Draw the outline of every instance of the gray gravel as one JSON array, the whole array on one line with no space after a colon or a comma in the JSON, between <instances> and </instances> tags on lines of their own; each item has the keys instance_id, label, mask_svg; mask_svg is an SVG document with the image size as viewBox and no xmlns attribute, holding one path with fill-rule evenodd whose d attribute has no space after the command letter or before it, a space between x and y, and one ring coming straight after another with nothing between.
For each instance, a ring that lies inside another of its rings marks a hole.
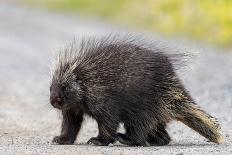
<instances>
[{"instance_id":1,"label":"gray gravel","mask_svg":"<svg viewBox=\"0 0 232 155\"><path fill-rule=\"evenodd\" d=\"M53 51L75 36L85 36L91 34L103 34L112 31L112 27L95 21L89 21L79 18L56 14L43 11L37 11L18 5L7 3L1 1L0 6L0 154L86 154L84 155L98 154L156 154L232 154L232 119L231 115L232 111L232 55L228 53L218 52L214 49L206 47L186 44L180 41L178 43L187 46L185 49L192 51L201 49L198 56L194 60L189 67L179 71L179 75L190 92L199 105L208 112L219 119L222 125L225 135L225 144L217 145L209 142L187 127L180 123L175 122L169 125L168 130L173 140L170 145L161 147L131 147L123 146L117 143L113 146L103 147L89 146L84 143L91 137L97 135L97 129L95 121L87 118L79 135L75 145L65 146L55 145L51 144L52 137L59 134L60 126L60 117L57 111L52 108L48 103L49 67L53 57ZM177 43L171 40L169 44Z\"/></svg>"}]
</instances>

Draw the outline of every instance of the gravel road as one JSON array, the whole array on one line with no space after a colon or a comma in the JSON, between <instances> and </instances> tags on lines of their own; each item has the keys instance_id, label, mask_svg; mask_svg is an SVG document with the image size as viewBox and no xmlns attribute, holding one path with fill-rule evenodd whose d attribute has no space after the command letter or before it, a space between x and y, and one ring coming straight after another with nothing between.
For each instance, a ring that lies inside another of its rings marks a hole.
<instances>
[{"instance_id":1,"label":"gravel road","mask_svg":"<svg viewBox=\"0 0 232 155\"><path fill-rule=\"evenodd\" d=\"M52 108L48 102L49 91L48 90L50 74L49 67L53 57L53 52L67 41L76 36L80 37L91 34L101 34L109 32L112 28L106 24L100 23L96 21L84 20L80 18L56 14L43 11L34 10L18 5L1 1L0 4L0 154L79 154L77 155L107 154L111 155L116 154L188 154L232 154L232 119L231 115L232 111L232 55L227 52L215 52L218 50L206 47L187 45L187 50L201 49L198 55L190 66L179 74L185 85L199 105L208 112L219 119L225 134L225 144L217 145L209 142L187 127L180 123L174 122L168 126L168 130L173 140L170 145L161 147L131 147L123 146L117 143L113 146L103 147L86 145L85 142L91 137L97 135L97 129L95 121L87 118L79 135L75 145L66 146L54 145L51 142L52 137L59 134L60 126L60 117L57 111Z\"/></svg>"}]
</instances>

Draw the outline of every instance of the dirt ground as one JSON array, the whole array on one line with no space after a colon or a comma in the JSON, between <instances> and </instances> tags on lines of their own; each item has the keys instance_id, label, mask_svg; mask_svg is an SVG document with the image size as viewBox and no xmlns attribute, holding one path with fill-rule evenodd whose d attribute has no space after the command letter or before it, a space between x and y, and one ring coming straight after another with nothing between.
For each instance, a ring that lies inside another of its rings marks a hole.
<instances>
[{"instance_id":1,"label":"dirt ground","mask_svg":"<svg viewBox=\"0 0 232 155\"><path fill-rule=\"evenodd\" d=\"M85 36L90 34L94 34L98 35L112 31L112 27L97 21L85 20L80 18L56 14L43 11L34 10L15 4L0 1L0 6L0 154L76 154L80 155L105 154L109 155L118 154L202 154L232 154L232 119L231 115L232 111L232 55L227 52L219 52L215 49L199 45L191 45L187 46L187 50L199 49L199 53L190 66L179 72L179 76L198 104L209 113L216 117L220 120L225 136L225 144L219 145L210 143L187 127L180 123L174 122L167 127L172 139L171 145L159 147L133 147L123 146L118 143L111 146L90 146L84 143L91 137L97 135L97 127L95 121L87 118L79 135L75 144L69 146L53 145L51 142L52 137L59 134L60 126L60 117L58 112L50 106L48 101L49 93L49 83L50 75L49 70L51 62L54 56L53 52L67 41L75 37Z\"/></svg>"}]
</instances>

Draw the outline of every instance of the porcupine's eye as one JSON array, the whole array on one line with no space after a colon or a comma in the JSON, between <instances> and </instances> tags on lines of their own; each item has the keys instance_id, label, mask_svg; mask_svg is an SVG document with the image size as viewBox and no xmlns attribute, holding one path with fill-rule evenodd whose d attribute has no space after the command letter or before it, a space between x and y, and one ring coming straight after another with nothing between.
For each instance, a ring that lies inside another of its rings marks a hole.
<instances>
[{"instance_id":1,"label":"porcupine's eye","mask_svg":"<svg viewBox=\"0 0 232 155\"><path fill-rule=\"evenodd\" d=\"M62 91L66 91L66 86L62 85L61 87Z\"/></svg>"},{"instance_id":2,"label":"porcupine's eye","mask_svg":"<svg viewBox=\"0 0 232 155\"><path fill-rule=\"evenodd\" d=\"M63 86L62 84L61 89L63 93L63 96L66 97L68 93L68 86L64 85Z\"/></svg>"}]
</instances>

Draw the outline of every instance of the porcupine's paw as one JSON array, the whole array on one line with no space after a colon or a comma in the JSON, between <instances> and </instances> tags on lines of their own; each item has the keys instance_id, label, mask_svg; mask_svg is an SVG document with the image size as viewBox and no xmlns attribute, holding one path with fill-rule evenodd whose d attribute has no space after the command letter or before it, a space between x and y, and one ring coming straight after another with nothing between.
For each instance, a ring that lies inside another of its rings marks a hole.
<instances>
[{"instance_id":1,"label":"porcupine's paw","mask_svg":"<svg viewBox=\"0 0 232 155\"><path fill-rule=\"evenodd\" d=\"M115 140L109 139L111 140L103 140L102 138L98 137L93 137L88 140L87 144L101 146L107 146L111 143L114 143Z\"/></svg>"},{"instance_id":2,"label":"porcupine's paw","mask_svg":"<svg viewBox=\"0 0 232 155\"><path fill-rule=\"evenodd\" d=\"M118 133L117 134L117 140L122 144L130 146L148 146L150 145L146 142L132 141L126 134Z\"/></svg>"},{"instance_id":3,"label":"porcupine's paw","mask_svg":"<svg viewBox=\"0 0 232 155\"><path fill-rule=\"evenodd\" d=\"M71 139L70 141L70 138L65 136L60 135L62 136L55 136L52 141L54 143L55 143L63 145L70 145L74 143Z\"/></svg>"},{"instance_id":4,"label":"porcupine's paw","mask_svg":"<svg viewBox=\"0 0 232 155\"><path fill-rule=\"evenodd\" d=\"M122 144L127 145L131 145L131 141L129 139L126 134L118 133L117 134L117 141L118 141Z\"/></svg>"},{"instance_id":5,"label":"porcupine's paw","mask_svg":"<svg viewBox=\"0 0 232 155\"><path fill-rule=\"evenodd\" d=\"M153 146L161 146L168 145L170 143L170 139L167 139L159 137L151 137L149 136L147 140L150 145Z\"/></svg>"},{"instance_id":6,"label":"porcupine's paw","mask_svg":"<svg viewBox=\"0 0 232 155\"><path fill-rule=\"evenodd\" d=\"M147 140L150 145L155 146L161 146L168 145L170 143L171 139L169 135L166 130L161 130L163 131L156 132L155 134L151 133L148 134L148 136Z\"/></svg>"},{"instance_id":7,"label":"porcupine's paw","mask_svg":"<svg viewBox=\"0 0 232 155\"><path fill-rule=\"evenodd\" d=\"M102 146L103 144L99 138L97 137L93 137L89 139L87 143L88 144L93 145Z\"/></svg>"}]
</instances>

